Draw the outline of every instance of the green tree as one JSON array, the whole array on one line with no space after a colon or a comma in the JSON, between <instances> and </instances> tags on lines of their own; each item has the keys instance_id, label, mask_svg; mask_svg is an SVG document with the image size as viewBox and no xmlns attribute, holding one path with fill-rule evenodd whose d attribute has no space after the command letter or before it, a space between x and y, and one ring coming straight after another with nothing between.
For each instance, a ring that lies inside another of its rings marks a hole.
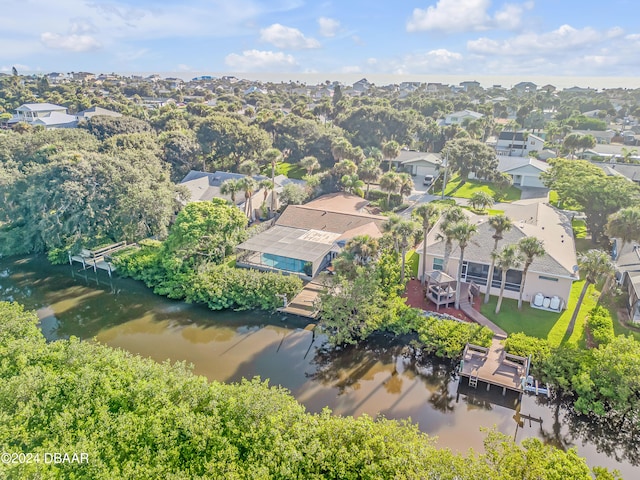
<instances>
[{"instance_id":1,"label":"green tree","mask_svg":"<svg viewBox=\"0 0 640 480\"><path fill-rule=\"evenodd\" d=\"M463 181L466 181L471 173L488 178L492 178L497 173L498 161L495 152L492 148L479 141L468 138L461 138L448 141L443 150L443 156L448 157L448 164L452 170L457 171L461 176Z\"/></svg>"},{"instance_id":2,"label":"green tree","mask_svg":"<svg viewBox=\"0 0 640 480\"><path fill-rule=\"evenodd\" d=\"M493 206L494 202L493 197L485 191L476 191L470 196L469 203L474 210L483 211Z\"/></svg>"},{"instance_id":3,"label":"green tree","mask_svg":"<svg viewBox=\"0 0 640 480\"><path fill-rule=\"evenodd\" d=\"M260 172L260 168L256 162L252 160L244 160L238 167L238 172L248 176L252 177L256 175Z\"/></svg>"},{"instance_id":4,"label":"green tree","mask_svg":"<svg viewBox=\"0 0 640 480\"><path fill-rule=\"evenodd\" d=\"M285 206L288 205L299 205L303 203L307 198L308 194L304 187L291 183L284 185L281 193L279 195L281 204Z\"/></svg>"},{"instance_id":5,"label":"green tree","mask_svg":"<svg viewBox=\"0 0 640 480\"><path fill-rule=\"evenodd\" d=\"M363 197L364 193L361 188L364 187L364 181L360 180L357 174L352 174L350 175L343 175L340 180L340 184L345 192L354 194Z\"/></svg>"},{"instance_id":6,"label":"green tree","mask_svg":"<svg viewBox=\"0 0 640 480\"><path fill-rule=\"evenodd\" d=\"M502 248L500 252L492 252L492 260L497 268L501 269L501 285L497 303L495 313L499 314L502 302L506 282L507 270L519 268L522 262L522 258L516 245L507 245Z\"/></svg>"},{"instance_id":7,"label":"green tree","mask_svg":"<svg viewBox=\"0 0 640 480\"><path fill-rule=\"evenodd\" d=\"M391 195L398 192L401 186L401 180L396 172L387 172L380 177L380 186L381 190L387 192L387 197L386 202L387 208L390 208Z\"/></svg>"},{"instance_id":8,"label":"green tree","mask_svg":"<svg viewBox=\"0 0 640 480\"><path fill-rule=\"evenodd\" d=\"M246 238L245 230L247 222L246 218L239 209L232 205L228 205L224 200L215 198L208 202L193 202L186 205L178 215L169 235L163 246L164 254L174 256L180 260L180 264L190 268L205 263L221 264L226 256L231 254L235 246Z\"/></svg>"},{"instance_id":9,"label":"green tree","mask_svg":"<svg viewBox=\"0 0 640 480\"><path fill-rule=\"evenodd\" d=\"M443 271L447 272L447 268L453 245L453 237L452 232L453 226L457 224L457 223L466 219L466 217L462 208L458 206L451 206L444 211L440 225L440 232L437 237L445 240L444 256L443 263Z\"/></svg>"},{"instance_id":10,"label":"green tree","mask_svg":"<svg viewBox=\"0 0 640 480\"><path fill-rule=\"evenodd\" d=\"M307 175L311 175L314 171L319 169L320 165L316 157L310 156L306 156L300 160L300 166L306 170Z\"/></svg>"},{"instance_id":11,"label":"green tree","mask_svg":"<svg viewBox=\"0 0 640 480\"><path fill-rule=\"evenodd\" d=\"M379 161L378 161L372 157L369 157L362 162L359 166L358 171L358 175L361 180L366 184L365 198L368 198L371 183L376 183L382 174L381 168L380 170L379 165Z\"/></svg>"},{"instance_id":12,"label":"green tree","mask_svg":"<svg viewBox=\"0 0 640 480\"><path fill-rule=\"evenodd\" d=\"M518 245L518 249L524 260L524 264L518 302L518 309L522 308L523 293L524 293L526 279L528 271L535 258L545 255L545 250L543 241L540 240L535 237L524 237L519 240Z\"/></svg>"},{"instance_id":13,"label":"green tree","mask_svg":"<svg viewBox=\"0 0 640 480\"><path fill-rule=\"evenodd\" d=\"M622 209L615 213L609 216L606 228L607 235L611 238L618 238L622 241L618 249L618 254L620 254L628 243L632 241L640 242L640 207L628 207Z\"/></svg>"},{"instance_id":14,"label":"green tree","mask_svg":"<svg viewBox=\"0 0 640 480\"><path fill-rule=\"evenodd\" d=\"M401 148L400 150L400 146L397 141L392 140L387 142L382 145L382 149L383 157L388 163L388 171L391 171L393 160L397 158L400 154Z\"/></svg>"},{"instance_id":15,"label":"green tree","mask_svg":"<svg viewBox=\"0 0 640 480\"><path fill-rule=\"evenodd\" d=\"M423 239L422 248L422 270L421 283L424 287L426 281L427 263L427 236L434 219L439 215L440 211L436 205L429 203L424 203L415 208L412 212L412 216L417 219L418 219L422 227L422 235Z\"/></svg>"},{"instance_id":16,"label":"green tree","mask_svg":"<svg viewBox=\"0 0 640 480\"><path fill-rule=\"evenodd\" d=\"M492 251L492 259L488 273L487 284L484 301L485 304L489 302L491 289L493 280L493 274L495 267L495 257L493 254L497 252L499 243L503 238L504 233L510 231L513 226L512 220L504 214L500 214L489 217L489 226L493 229L494 233L492 237L494 240L494 245Z\"/></svg>"},{"instance_id":17,"label":"green tree","mask_svg":"<svg viewBox=\"0 0 640 480\"><path fill-rule=\"evenodd\" d=\"M339 137L334 139L331 145L331 152L337 164L347 158L352 147L348 140L343 137Z\"/></svg>"},{"instance_id":18,"label":"green tree","mask_svg":"<svg viewBox=\"0 0 640 480\"><path fill-rule=\"evenodd\" d=\"M456 310L460 308L460 298L462 278L462 269L464 261L464 252L474 234L477 233L477 226L464 219L452 224L450 228L450 234L452 239L458 242L458 246L460 251L460 256L458 264L457 281L456 285L455 306Z\"/></svg>"},{"instance_id":19,"label":"green tree","mask_svg":"<svg viewBox=\"0 0 640 480\"><path fill-rule=\"evenodd\" d=\"M414 187L414 183L412 178L410 174L402 172L398 174L399 182L400 186L399 187L398 192L401 198L401 202L404 202L404 197L410 195L412 192Z\"/></svg>"},{"instance_id":20,"label":"green tree","mask_svg":"<svg viewBox=\"0 0 640 480\"><path fill-rule=\"evenodd\" d=\"M220 193L223 195L229 195L233 204L237 203L236 202L236 194L242 190L242 184L241 179L235 179L231 178L231 179L226 180L221 184L220 189Z\"/></svg>"},{"instance_id":21,"label":"green tree","mask_svg":"<svg viewBox=\"0 0 640 480\"><path fill-rule=\"evenodd\" d=\"M398 224L393 227L392 234L398 237L398 243L401 253L401 265L400 284L404 283L407 250L414 242L417 231L417 226L413 221L401 220Z\"/></svg>"},{"instance_id":22,"label":"green tree","mask_svg":"<svg viewBox=\"0 0 640 480\"><path fill-rule=\"evenodd\" d=\"M245 199L245 214L250 221L254 221L254 212L252 200L253 195L257 188L257 182L253 178L249 177L245 177L240 180L241 189L244 193Z\"/></svg>"},{"instance_id":23,"label":"green tree","mask_svg":"<svg viewBox=\"0 0 640 480\"><path fill-rule=\"evenodd\" d=\"M578 264L582 275L585 281L567 329L567 336L572 334L578 314L589 286L596 283L600 280L613 274L614 270L609 254L601 250L592 249L578 256Z\"/></svg>"},{"instance_id":24,"label":"green tree","mask_svg":"<svg viewBox=\"0 0 640 480\"><path fill-rule=\"evenodd\" d=\"M553 159L549 163L553 167L541 175L546 186L558 192L558 198L578 204L586 216L586 222L594 244L598 243L604 231L609 216L622 208L628 207L640 204L640 188L623 177L609 177L597 166L582 160Z\"/></svg>"}]
</instances>

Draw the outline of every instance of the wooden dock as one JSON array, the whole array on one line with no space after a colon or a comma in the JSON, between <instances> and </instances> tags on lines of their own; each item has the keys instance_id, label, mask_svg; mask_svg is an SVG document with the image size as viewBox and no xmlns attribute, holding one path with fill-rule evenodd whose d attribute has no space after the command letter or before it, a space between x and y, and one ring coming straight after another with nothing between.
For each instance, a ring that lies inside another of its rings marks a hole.
<instances>
[{"instance_id":1,"label":"wooden dock","mask_svg":"<svg viewBox=\"0 0 640 480\"><path fill-rule=\"evenodd\" d=\"M128 246L126 242L120 242L100 248L96 250L92 250L82 249L78 255L72 255L69 253L69 264L73 266L73 262L77 262L83 264L83 271L93 267L94 273L99 269L107 271L110 277L115 268L110 259L110 255Z\"/></svg>"},{"instance_id":2,"label":"wooden dock","mask_svg":"<svg viewBox=\"0 0 640 480\"><path fill-rule=\"evenodd\" d=\"M315 319L318 314L315 304L319 294L324 288L321 284L312 281L307 284L300 293L289 302L286 303L286 306L279 308L278 311L303 317Z\"/></svg>"},{"instance_id":3,"label":"wooden dock","mask_svg":"<svg viewBox=\"0 0 640 480\"><path fill-rule=\"evenodd\" d=\"M488 348L470 344L466 344L460 366L460 376L469 378L469 386L476 389L479 381L486 383L488 391L491 385L503 387L503 394L508 390L522 392L529 365L529 358L506 353L498 337L493 337L492 345Z\"/></svg>"}]
</instances>

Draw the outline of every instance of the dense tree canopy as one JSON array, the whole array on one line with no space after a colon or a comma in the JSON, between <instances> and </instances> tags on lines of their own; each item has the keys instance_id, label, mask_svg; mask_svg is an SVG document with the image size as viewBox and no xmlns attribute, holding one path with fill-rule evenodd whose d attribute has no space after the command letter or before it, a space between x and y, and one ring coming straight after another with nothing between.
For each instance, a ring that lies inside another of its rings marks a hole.
<instances>
[{"instance_id":1,"label":"dense tree canopy","mask_svg":"<svg viewBox=\"0 0 640 480\"><path fill-rule=\"evenodd\" d=\"M0 475L10 478L140 479L195 478L377 478L502 479L566 478L590 480L589 468L573 449L565 452L532 439L519 446L495 431L488 435L484 454L455 455L447 450L437 450L429 438L412 424L362 416L358 418L333 416L329 410L311 415L286 392L255 380L229 386L194 376L183 364L160 364L124 352L74 338L48 343L36 327L37 317L14 304L0 303L0 411L4 412L0 440L3 452L87 452L87 464L56 464L43 462L0 464Z\"/></svg>"},{"instance_id":2,"label":"dense tree canopy","mask_svg":"<svg viewBox=\"0 0 640 480\"><path fill-rule=\"evenodd\" d=\"M597 166L583 160L554 159L550 163L553 168L541 175L546 185L550 188L558 192L559 198L577 203L586 215L586 221L594 243L598 241L605 229L609 216L622 208L640 204L640 188L625 178L616 176L608 176Z\"/></svg>"}]
</instances>

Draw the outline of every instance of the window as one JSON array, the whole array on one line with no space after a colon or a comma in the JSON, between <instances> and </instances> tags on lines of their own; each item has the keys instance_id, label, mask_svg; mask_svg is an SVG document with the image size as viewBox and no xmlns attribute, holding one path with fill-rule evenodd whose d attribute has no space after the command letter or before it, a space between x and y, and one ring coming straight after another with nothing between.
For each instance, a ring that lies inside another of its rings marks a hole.
<instances>
[{"instance_id":1,"label":"window","mask_svg":"<svg viewBox=\"0 0 640 480\"><path fill-rule=\"evenodd\" d=\"M558 282L558 278L551 277L540 275L537 277L542 280L552 281L554 282Z\"/></svg>"},{"instance_id":2,"label":"window","mask_svg":"<svg viewBox=\"0 0 640 480\"><path fill-rule=\"evenodd\" d=\"M433 266L432 269L442 271L443 269L444 260L440 258L434 258L433 262Z\"/></svg>"},{"instance_id":3,"label":"window","mask_svg":"<svg viewBox=\"0 0 640 480\"><path fill-rule=\"evenodd\" d=\"M486 285L488 276L489 265L479 264L471 262L464 262L467 266L466 275L466 281L472 281L479 285L484 286Z\"/></svg>"},{"instance_id":4,"label":"window","mask_svg":"<svg viewBox=\"0 0 640 480\"><path fill-rule=\"evenodd\" d=\"M507 272L505 284L505 290L518 292L520 289L522 281L522 271L516 270L508 270ZM496 268L493 273L492 286L494 288L500 288L502 279L502 271Z\"/></svg>"}]
</instances>

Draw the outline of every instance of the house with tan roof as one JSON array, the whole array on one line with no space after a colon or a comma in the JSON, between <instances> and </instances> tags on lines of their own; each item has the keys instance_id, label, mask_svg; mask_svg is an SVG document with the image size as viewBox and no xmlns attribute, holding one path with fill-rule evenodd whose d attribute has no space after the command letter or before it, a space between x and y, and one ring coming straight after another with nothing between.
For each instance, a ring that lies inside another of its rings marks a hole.
<instances>
[{"instance_id":1,"label":"house with tan roof","mask_svg":"<svg viewBox=\"0 0 640 480\"><path fill-rule=\"evenodd\" d=\"M545 204L540 203L529 205L509 205L504 212L514 221L513 227L509 232L505 232L498 248L510 244L516 244L520 239L531 236L544 241L545 255L534 259L527 273L523 295L523 299L536 307L559 311L566 308L572 284L578 277L577 257L570 219L563 213ZM477 284L482 292L486 290L494 240L494 230L490 227L487 216L479 216L465 210L469 220L477 226L477 232L472 238L464 253L464 260L462 270L462 281ZM457 274L460 256L460 251L455 242L447 265L444 264L445 243L440 226L440 219L427 236L427 274L437 271L443 271L455 278ZM514 299L518 298L523 279L523 272L521 268L507 271L504 297ZM491 295L499 295L502 271L495 269L491 283ZM423 276L422 267L422 258L419 260L419 276ZM422 243L416 249L421 257Z\"/></svg>"},{"instance_id":2,"label":"house with tan roof","mask_svg":"<svg viewBox=\"0 0 640 480\"><path fill-rule=\"evenodd\" d=\"M343 249L347 241L358 235L368 235L373 238L381 238L383 225L387 221L387 217L370 214L366 209L368 202L359 197L342 192L322 196L304 205L289 205L275 222L271 228L254 236L237 246L236 266L300 275L303 279L310 280L326 267Z\"/></svg>"}]
</instances>

